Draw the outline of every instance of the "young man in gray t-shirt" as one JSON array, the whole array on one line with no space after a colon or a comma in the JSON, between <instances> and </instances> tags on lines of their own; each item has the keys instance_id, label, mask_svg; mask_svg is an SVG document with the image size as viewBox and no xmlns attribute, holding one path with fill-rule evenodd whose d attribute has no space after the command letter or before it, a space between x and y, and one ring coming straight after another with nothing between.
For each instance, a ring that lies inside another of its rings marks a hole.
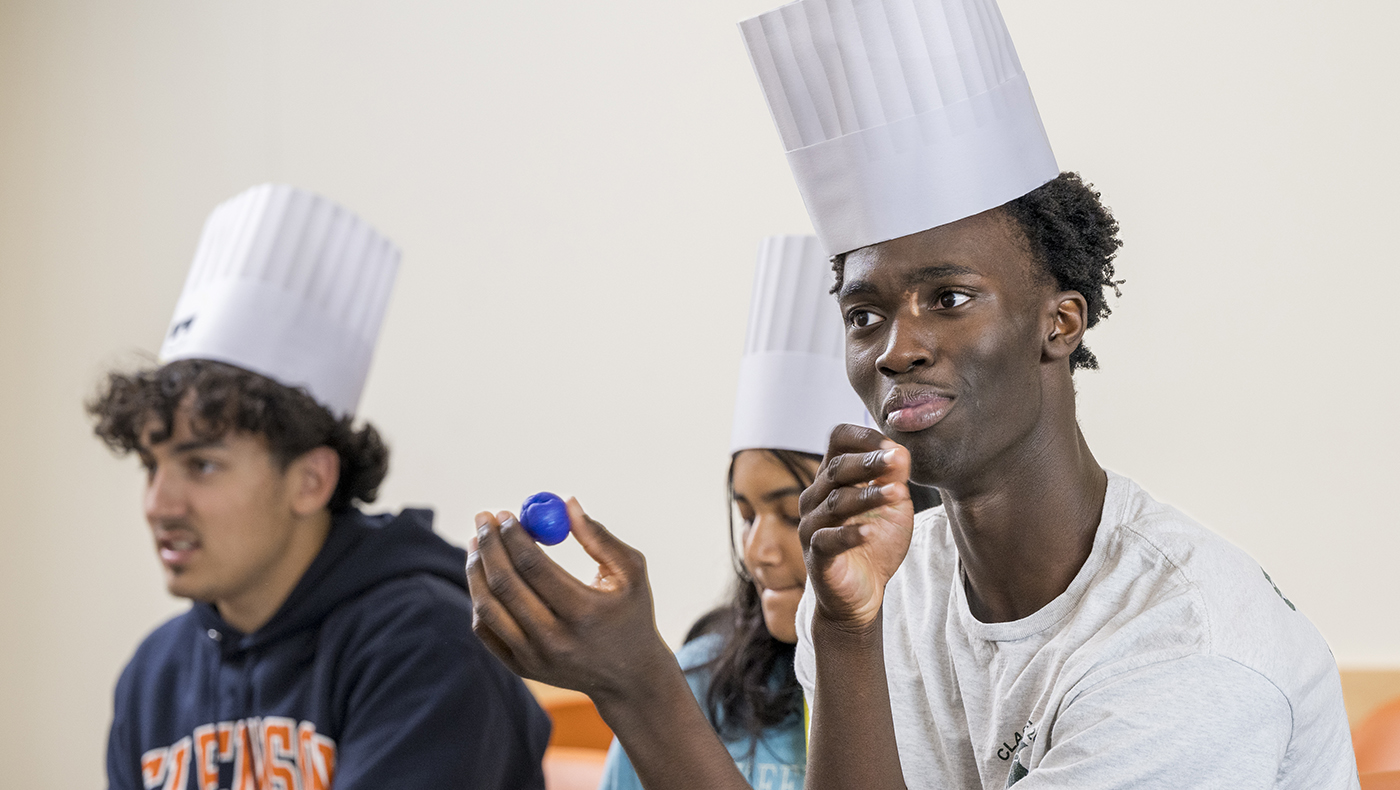
<instances>
[{"instance_id":1,"label":"young man in gray t-shirt","mask_svg":"<svg viewBox=\"0 0 1400 790\"><path fill-rule=\"evenodd\" d=\"M1109 788L1356 788L1357 782L1336 666L1321 637L1246 555L1098 464L1077 425L1073 370L1098 367L1083 334L1109 314L1105 291L1116 291L1117 223L1090 186L1060 167L996 0L793 0L740 24L741 34L814 229L835 267L848 377L880 430L847 425L834 431L821 470L801 499L808 582L800 608L796 670L811 710L807 789L928 787L1105 790ZM937 487L945 505L915 519L909 484Z\"/></svg>"},{"instance_id":2,"label":"young man in gray t-shirt","mask_svg":"<svg viewBox=\"0 0 1400 790\"><path fill-rule=\"evenodd\" d=\"M1097 364L1080 339L1106 310L1103 290L1112 286L1117 225L1092 188L1065 174L1002 207L836 258L839 302L848 322L848 374L882 430L839 427L815 483L803 495L802 537L808 542L809 583L799 611L797 671L812 709L807 787L812 788L888 787L989 788L1355 788L1357 781L1337 670L1323 639L1246 554L1097 463L1076 423L1072 370ZM939 487L945 505L915 517L907 486L910 480Z\"/></svg>"}]
</instances>

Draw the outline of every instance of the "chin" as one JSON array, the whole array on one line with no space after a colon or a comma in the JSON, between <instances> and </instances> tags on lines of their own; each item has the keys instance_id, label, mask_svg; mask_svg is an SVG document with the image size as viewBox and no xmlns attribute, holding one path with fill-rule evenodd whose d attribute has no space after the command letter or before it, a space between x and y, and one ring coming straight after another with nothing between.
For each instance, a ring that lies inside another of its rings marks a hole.
<instances>
[{"instance_id":1,"label":"chin","mask_svg":"<svg viewBox=\"0 0 1400 790\"><path fill-rule=\"evenodd\" d=\"M206 594L196 580L190 578L185 574L178 574L171 572L167 572L166 590L171 596L197 601L209 601L213 599Z\"/></svg>"},{"instance_id":2,"label":"chin","mask_svg":"<svg viewBox=\"0 0 1400 790\"><path fill-rule=\"evenodd\" d=\"M919 476L929 473L936 467L947 466L946 452L947 442L935 438L934 431L940 425L936 424L921 431L906 433L891 430L887 425L880 426L881 432L891 440L903 446L910 452L912 465L911 476L918 482L923 483Z\"/></svg>"},{"instance_id":3,"label":"chin","mask_svg":"<svg viewBox=\"0 0 1400 790\"><path fill-rule=\"evenodd\" d=\"M779 633L770 628L768 633L776 640L785 644L795 645L798 641L797 635L795 629L793 629L786 633Z\"/></svg>"},{"instance_id":4,"label":"chin","mask_svg":"<svg viewBox=\"0 0 1400 790\"><path fill-rule=\"evenodd\" d=\"M197 594L186 586L178 583L170 583L166 585L167 592L171 595L175 597L193 600L199 600Z\"/></svg>"},{"instance_id":5,"label":"chin","mask_svg":"<svg viewBox=\"0 0 1400 790\"><path fill-rule=\"evenodd\" d=\"M783 643L794 644L798 641L796 630L796 610L782 613L770 613L765 609L764 616L765 626L772 637Z\"/></svg>"},{"instance_id":6,"label":"chin","mask_svg":"<svg viewBox=\"0 0 1400 790\"><path fill-rule=\"evenodd\" d=\"M932 465L915 465L911 468L910 477L911 482L925 486L939 488L946 484L947 476L944 470Z\"/></svg>"},{"instance_id":7,"label":"chin","mask_svg":"<svg viewBox=\"0 0 1400 790\"><path fill-rule=\"evenodd\" d=\"M905 435L900 442L909 450L911 458L910 478L913 482L928 486L940 487L952 478L955 470L966 467L966 462L960 462L946 442L937 441L931 436L925 436L921 434Z\"/></svg>"}]
</instances>

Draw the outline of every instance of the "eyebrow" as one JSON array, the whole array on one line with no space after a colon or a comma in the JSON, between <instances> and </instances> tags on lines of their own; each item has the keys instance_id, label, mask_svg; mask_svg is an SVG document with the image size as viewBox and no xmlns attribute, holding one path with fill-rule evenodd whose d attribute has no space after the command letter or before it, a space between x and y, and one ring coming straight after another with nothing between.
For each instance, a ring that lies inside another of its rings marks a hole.
<instances>
[{"instance_id":1,"label":"eyebrow","mask_svg":"<svg viewBox=\"0 0 1400 790\"><path fill-rule=\"evenodd\" d=\"M172 448L172 453L177 454L189 452L204 449L224 446L223 437L209 439L198 439L184 442L177 445Z\"/></svg>"},{"instance_id":2,"label":"eyebrow","mask_svg":"<svg viewBox=\"0 0 1400 790\"><path fill-rule=\"evenodd\" d=\"M790 486L785 488L779 489L769 492L761 497L762 501L767 502L774 502L792 496L800 496L805 489L798 486ZM743 500L747 502L748 498L737 492L734 494L735 500Z\"/></svg>"},{"instance_id":3,"label":"eyebrow","mask_svg":"<svg viewBox=\"0 0 1400 790\"><path fill-rule=\"evenodd\" d=\"M792 496L800 496L805 488L797 486L791 486L770 492L763 497L764 502L774 502Z\"/></svg>"},{"instance_id":4,"label":"eyebrow","mask_svg":"<svg viewBox=\"0 0 1400 790\"><path fill-rule=\"evenodd\" d=\"M907 286L924 284L930 281L957 276L965 276L979 274L975 270L956 264L938 264L919 268L904 278L903 284ZM838 300L859 294L877 294L881 289L865 279L846 282L838 296Z\"/></svg>"}]
</instances>

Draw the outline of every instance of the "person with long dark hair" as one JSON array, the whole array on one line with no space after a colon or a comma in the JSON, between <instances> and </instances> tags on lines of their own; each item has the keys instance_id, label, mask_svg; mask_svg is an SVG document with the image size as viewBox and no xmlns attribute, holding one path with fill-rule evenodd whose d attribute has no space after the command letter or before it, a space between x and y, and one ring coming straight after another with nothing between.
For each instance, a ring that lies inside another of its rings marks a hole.
<instances>
[{"instance_id":1,"label":"person with long dark hair","mask_svg":"<svg viewBox=\"0 0 1400 790\"><path fill-rule=\"evenodd\" d=\"M747 780L755 787L801 787L805 769L805 746L802 725L802 691L794 673L795 619L806 576L801 544L798 538L799 494L811 483L822 456L788 449L754 448L735 453L731 460L728 483L737 579L731 600L697 620L676 657L702 709ZM642 787L622 745L615 739L599 790L627 790Z\"/></svg>"}]
</instances>

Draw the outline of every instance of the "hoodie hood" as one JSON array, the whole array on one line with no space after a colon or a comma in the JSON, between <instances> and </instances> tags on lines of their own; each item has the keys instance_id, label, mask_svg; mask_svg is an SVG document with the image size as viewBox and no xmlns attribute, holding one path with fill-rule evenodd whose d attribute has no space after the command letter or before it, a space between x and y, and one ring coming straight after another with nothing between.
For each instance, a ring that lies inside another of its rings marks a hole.
<instances>
[{"instance_id":1,"label":"hoodie hood","mask_svg":"<svg viewBox=\"0 0 1400 790\"><path fill-rule=\"evenodd\" d=\"M399 513L368 515L352 509L334 515L325 544L280 608L264 626L252 634L243 634L225 622L211 603L196 602L193 610L205 629L217 632L224 656L260 649L306 629L316 627L336 608L389 580L422 573L438 576L466 592L466 552L432 532L433 511L425 509L405 509Z\"/></svg>"}]
</instances>

